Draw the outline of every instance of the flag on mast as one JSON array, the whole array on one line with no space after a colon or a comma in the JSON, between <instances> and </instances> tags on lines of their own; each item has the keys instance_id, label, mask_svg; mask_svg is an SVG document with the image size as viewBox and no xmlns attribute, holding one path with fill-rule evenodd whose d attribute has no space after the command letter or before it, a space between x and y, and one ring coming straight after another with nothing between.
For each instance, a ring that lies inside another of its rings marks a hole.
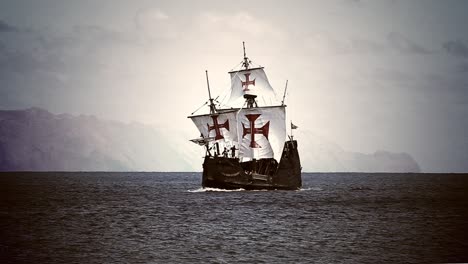
<instances>
[{"instance_id":1,"label":"flag on mast","mask_svg":"<svg viewBox=\"0 0 468 264\"><path fill-rule=\"evenodd\" d=\"M294 125L291 121L291 129L296 129L299 127L295 125Z\"/></svg>"}]
</instances>

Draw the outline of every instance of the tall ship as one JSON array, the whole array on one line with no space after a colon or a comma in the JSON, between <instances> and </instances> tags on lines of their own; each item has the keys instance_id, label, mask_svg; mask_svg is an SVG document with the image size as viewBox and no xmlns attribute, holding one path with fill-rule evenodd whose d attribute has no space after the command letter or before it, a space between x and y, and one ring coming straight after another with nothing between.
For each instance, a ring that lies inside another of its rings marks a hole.
<instances>
[{"instance_id":1,"label":"tall ship","mask_svg":"<svg viewBox=\"0 0 468 264\"><path fill-rule=\"evenodd\" d=\"M200 137L191 141L205 148L205 155L203 164L202 187L207 188L259 190L259 189L274 190L296 190L302 187L301 168L297 141L293 139L292 131L297 127L291 123L291 134L287 137L286 114L284 101L287 87L287 81L281 103L277 99L276 93L269 82L263 67L254 65L246 55L244 42L243 44L244 57L237 69L230 71L231 84L229 96L219 102L218 98L212 98L207 72L208 101L203 104L209 106L209 114L195 114L196 111L189 116L200 132Z\"/></svg>"}]
</instances>

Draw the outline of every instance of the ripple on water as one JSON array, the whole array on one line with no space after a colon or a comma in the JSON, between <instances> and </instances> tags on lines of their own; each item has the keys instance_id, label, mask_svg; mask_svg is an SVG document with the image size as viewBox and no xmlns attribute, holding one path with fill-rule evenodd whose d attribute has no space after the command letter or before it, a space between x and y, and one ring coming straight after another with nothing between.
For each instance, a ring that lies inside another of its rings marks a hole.
<instances>
[{"instance_id":1,"label":"ripple on water","mask_svg":"<svg viewBox=\"0 0 468 264\"><path fill-rule=\"evenodd\" d=\"M2 263L183 263L187 262L230 263L286 263L333 263L338 262L375 263L468 262L466 253L468 232L466 222L468 218L468 175L392 174L303 174L304 187L297 191L263 191L225 190L213 188L199 188L201 173L0 173L0 196L1 219L0 259Z\"/></svg>"}]
</instances>

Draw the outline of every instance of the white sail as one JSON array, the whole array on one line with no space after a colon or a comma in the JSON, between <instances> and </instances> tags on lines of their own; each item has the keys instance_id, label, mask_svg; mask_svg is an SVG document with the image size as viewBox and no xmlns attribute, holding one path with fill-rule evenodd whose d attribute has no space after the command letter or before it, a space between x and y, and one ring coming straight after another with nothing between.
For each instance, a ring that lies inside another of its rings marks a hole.
<instances>
[{"instance_id":1,"label":"white sail","mask_svg":"<svg viewBox=\"0 0 468 264\"><path fill-rule=\"evenodd\" d=\"M243 70L230 72L231 80L231 92L230 97L227 104L233 106L239 106L239 101L241 105L245 101L243 97L244 94L248 94L257 95L257 100L260 105L273 105L277 103L276 95L268 80L263 68L252 68Z\"/></svg>"},{"instance_id":2,"label":"white sail","mask_svg":"<svg viewBox=\"0 0 468 264\"><path fill-rule=\"evenodd\" d=\"M240 148L239 155L243 161L254 159L269 158L273 158L279 162L281 157L286 137L285 110L285 106L277 106L273 107L265 107L241 109L237 115L237 128Z\"/></svg>"},{"instance_id":3,"label":"white sail","mask_svg":"<svg viewBox=\"0 0 468 264\"><path fill-rule=\"evenodd\" d=\"M212 138L217 141L221 140L230 141L237 141L236 118L236 111L231 112L207 115L194 116L190 116L190 117L204 138Z\"/></svg>"}]
</instances>

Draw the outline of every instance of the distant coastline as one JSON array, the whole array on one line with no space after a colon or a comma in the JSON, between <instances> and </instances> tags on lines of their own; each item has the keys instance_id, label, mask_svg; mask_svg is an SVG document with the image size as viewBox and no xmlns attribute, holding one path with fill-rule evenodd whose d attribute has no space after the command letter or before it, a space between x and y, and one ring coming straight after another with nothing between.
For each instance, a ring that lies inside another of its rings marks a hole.
<instances>
[{"instance_id":1,"label":"distant coastline","mask_svg":"<svg viewBox=\"0 0 468 264\"><path fill-rule=\"evenodd\" d=\"M177 131L167 131L139 123L127 123L105 120L93 116L62 114L53 114L41 108L30 108L23 110L0 110L0 171L107 171L179 171L188 172L201 170L200 161L194 157L201 156L190 142L186 141L184 136L177 134ZM304 172L380 172L422 172L418 164L408 153L394 153L386 151L379 151L369 154L346 151L337 145L322 139L309 131L298 129L296 137L302 139L299 148Z\"/></svg>"}]
</instances>

